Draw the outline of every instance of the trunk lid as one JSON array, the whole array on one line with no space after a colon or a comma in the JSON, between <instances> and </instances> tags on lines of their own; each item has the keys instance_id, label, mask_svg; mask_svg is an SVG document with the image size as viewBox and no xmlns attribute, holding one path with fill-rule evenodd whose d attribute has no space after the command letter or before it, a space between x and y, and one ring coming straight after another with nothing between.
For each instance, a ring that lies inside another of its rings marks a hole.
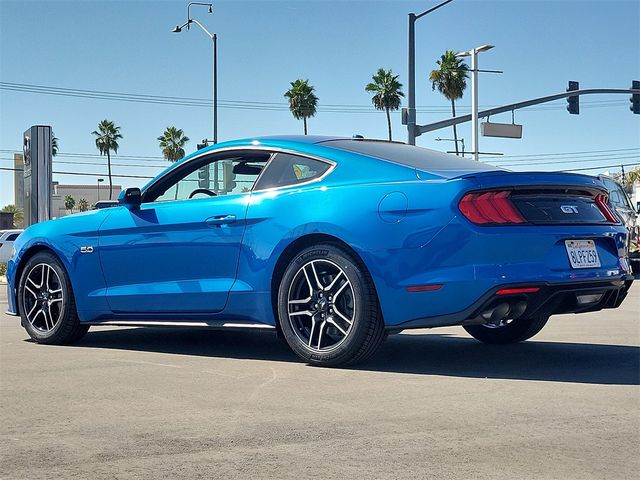
<instances>
[{"instance_id":1,"label":"trunk lid","mask_svg":"<svg viewBox=\"0 0 640 480\"><path fill-rule=\"evenodd\" d=\"M585 175L560 172L521 172L493 171L491 172L477 172L457 177L468 181L469 185L459 203L459 208L465 217L474 223L482 225L519 224L536 225L553 225L616 224L621 222L608 203L606 188L597 178Z\"/></svg>"}]
</instances>

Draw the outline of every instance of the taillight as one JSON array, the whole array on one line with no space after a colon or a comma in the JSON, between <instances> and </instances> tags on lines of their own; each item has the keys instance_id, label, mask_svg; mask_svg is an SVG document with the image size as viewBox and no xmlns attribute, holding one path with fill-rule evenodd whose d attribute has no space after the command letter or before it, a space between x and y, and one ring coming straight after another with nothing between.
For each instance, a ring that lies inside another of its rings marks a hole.
<instances>
[{"instance_id":1,"label":"taillight","mask_svg":"<svg viewBox=\"0 0 640 480\"><path fill-rule=\"evenodd\" d=\"M619 223L619 219L617 217L610 208L608 204L608 196L604 194L600 194L595 197L595 202L599 209L608 221L614 223Z\"/></svg>"},{"instance_id":2,"label":"taillight","mask_svg":"<svg viewBox=\"0 0 640 480\"><path fill-rule=\"evenodd\" d=\"M469 193L464 196L459 203L459 209L466 218L472 222L478 224L516 224L525 223L526 221L511 201L509 197L510 191L490 191L492 192Z\"/></svg>"}]
</instances>

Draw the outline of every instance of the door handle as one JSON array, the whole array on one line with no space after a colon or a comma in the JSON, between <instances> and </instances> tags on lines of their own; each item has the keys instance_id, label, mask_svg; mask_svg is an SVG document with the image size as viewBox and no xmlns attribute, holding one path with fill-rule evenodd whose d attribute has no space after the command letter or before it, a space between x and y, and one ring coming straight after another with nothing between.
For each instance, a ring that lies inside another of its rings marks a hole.
<instances>
[{"instance_id":1,"label":"door handle","mask_svg":"<svg viewBox=\"0 0 640 480\"><path fill-rule=\"evenodd\" d=\"M230 224L236 222L236 216L232 214L225 215L221 215L209 217L206 221L208 226L213 227L219 226L225 224Z\"/></svg>"}]
</instances>

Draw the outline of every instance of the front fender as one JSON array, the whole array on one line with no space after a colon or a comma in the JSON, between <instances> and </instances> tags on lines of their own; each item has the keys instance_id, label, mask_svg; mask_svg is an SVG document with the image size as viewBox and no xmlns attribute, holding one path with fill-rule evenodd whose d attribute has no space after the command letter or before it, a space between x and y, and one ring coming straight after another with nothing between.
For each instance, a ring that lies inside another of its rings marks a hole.
<instances>
[{"instance_id":1,"label":"front fender","mask_svg":"<svg viewBox=\"0 0 640 480\"><path fill-rule=\"evenodd\" d=\"M79 317L83 321L90 321L97 312L104 312L107 307L104 295L106 287L104 277L98 260L97 249L98 229L110 211L106 210L97 210L89 212L77 214L33 225L26 229L18 238L15 244L15 253L8 263L7 274L10 312L19 314L16 297L18 284L22 269L29 258L39 251L47 250L53 253L64 266L69 276L73 290ZM93 247L92 253L81 253L81 247Z\"/></svg>"}]
</instances>

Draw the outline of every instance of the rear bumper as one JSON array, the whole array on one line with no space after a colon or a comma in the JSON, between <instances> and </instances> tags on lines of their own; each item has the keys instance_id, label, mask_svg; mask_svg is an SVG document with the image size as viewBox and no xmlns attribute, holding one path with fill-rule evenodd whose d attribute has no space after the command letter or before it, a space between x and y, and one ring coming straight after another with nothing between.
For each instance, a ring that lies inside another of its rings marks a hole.
<instances>
[{"instance_id":1,"label":"rear bumper","mask_svg":"<svg viewBox=\"0 0 640 480\"><path fill-rule=\"evenodd\" d=\"M481 314L502 303L512 305L524 301L528 305L522 316L527 317L542 315L547 316L566 313L582 313L596 311L609 308L616 308L623 302L633 281L633 276L625 275L614 280L564 283L555 284L543 282L522 284L510 284L497 286L488 291L469 307L462 311L451 314L420 318L389 327L391 329L429 328L433 327L485 323ZM540 288L536 292L499 295L495 292L506 289L516 289L522 287L531 287ZM579 302L579 297L585 298L589 295L598 300L585 303Z\"/></svg>"}]
</instances>

